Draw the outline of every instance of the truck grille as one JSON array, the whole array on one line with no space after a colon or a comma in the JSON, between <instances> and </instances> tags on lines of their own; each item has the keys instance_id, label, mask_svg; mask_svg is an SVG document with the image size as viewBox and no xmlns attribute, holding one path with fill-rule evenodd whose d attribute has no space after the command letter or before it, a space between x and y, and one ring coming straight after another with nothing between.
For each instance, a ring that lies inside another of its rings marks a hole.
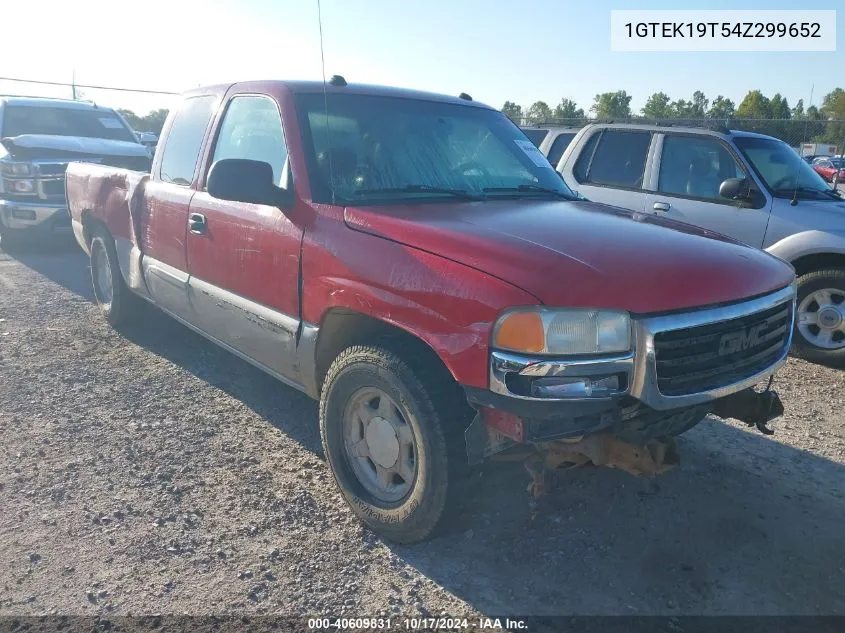
<instances>
[{"instance_id":1,"label":"truck grille","mask_svg":"<svg viewBox=\"0 0 845 633\"><path fill-rule=\"evenodd\" d=\"M772 308L742 317L717 323L658 333L654 336L658 389L664 395L684 395L707 391L738 382L764 370L779 360L787 351L793 319L793 303L786 302Z\"/></svg>"},{"instance_id":2,"label":"truck grille","mask_svg":"<svg viewBox=\"0 0 845 633\"><path fill-rule=\"evenodd\" d=\"M65 194L65 183L63 179L61 180L45 180L40 183L40 187L44 198L64 198Z\"/></svg>"}]
</instances>

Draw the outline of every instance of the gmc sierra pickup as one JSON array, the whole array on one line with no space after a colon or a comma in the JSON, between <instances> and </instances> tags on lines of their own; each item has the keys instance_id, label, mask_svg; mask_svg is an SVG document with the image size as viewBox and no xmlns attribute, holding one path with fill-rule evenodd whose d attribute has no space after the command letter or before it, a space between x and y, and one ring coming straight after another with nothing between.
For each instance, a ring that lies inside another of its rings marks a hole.
<instances>
[{"instance_id":1,"label":"gmc sierra pickup","mask_svg":"<svg viewBox=\"0 0 845 633\"><path fill-rule=\"evenodd\" d=\"M151 163L150 151L140 144L122 117L114 110L86 102L41 98L0 97L0 246L7 248L24 236L44 237L56 233L70 234L70 224L65 201L64 172L69 161L78 160L147 171Z\"/></svg>"},{"instance_id":2,"label":"gmc sierra pickup","mask_svg":"<svg viewBox=\"0 0 845 633\"><path fill-rule=\"evenodd\" d=\"M766 253L686 225L579 200L526 136L501 113L469 98L349 84L340 76L327 83L266 81L209 87L187 93L165 124L150 174L78 162L68 166L66 185L74 235L90 258L93 290L105 318L115 326L135 316L139 296L227 350L319 400L319 424L326 457L343 496L361 520L389 539L410 543L427 538L465 493L473 465L499 451L522 455L540 493L545 469L566 464L601 464L648 476L677 463L673 439L710 413L739 419L768 433L767 422L783 412L778 395L767 387L790 346L795 294L793 269Z\"/></svg>"}]
</instances>

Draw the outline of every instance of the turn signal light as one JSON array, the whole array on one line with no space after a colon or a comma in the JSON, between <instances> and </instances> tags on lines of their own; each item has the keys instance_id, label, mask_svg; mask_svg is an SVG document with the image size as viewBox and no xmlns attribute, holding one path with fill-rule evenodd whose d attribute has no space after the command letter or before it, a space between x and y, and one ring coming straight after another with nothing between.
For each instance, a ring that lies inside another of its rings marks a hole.
<instances>
[{"instance_id":1,"label":"turn signal light","mask_svg":"<svg viewBox=\"0 0 845 633\"><path fill-rule=\"evenodd\" d=\"M541 316L536 312L513 312L500 320L494 335L494 346L501 349L517 350L527 352L542 352L545 347L545 334Z\"/></svg>"}]
</instances>

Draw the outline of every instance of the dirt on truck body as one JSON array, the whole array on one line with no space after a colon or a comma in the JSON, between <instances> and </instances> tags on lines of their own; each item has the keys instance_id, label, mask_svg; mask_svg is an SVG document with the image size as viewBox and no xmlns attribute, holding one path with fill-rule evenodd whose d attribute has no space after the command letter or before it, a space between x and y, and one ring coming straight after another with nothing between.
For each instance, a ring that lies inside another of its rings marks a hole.
<instances>
[{"instance_id":1,"label":"dirt on truck body","mask_svg":"<svg viewBox=\"0 0 845 633\"><path fill-rule=\"evenodd\" d=\"M754 390L785 362L792 335L795 294L793 269L768 254L689 226L589 202L574 195L527 137L501 113L471 99L351 84L338 77L330 82L254 82L204 88L187 93L166 122L150 174L80 163L68 166L67 191L74 235L91 260L93 291L105 317L117 327L137 314L135 303L142 298L224 348L319 401L319 423L324 452L339 490L359 518L386 538L409 543L428 538L451 508L463 502L472 465L500 451L527 451L536 493L542 489L541 465L596 463L652 475L677 462L673 439L713 412L764 428L783 408L772 390Z\"/></svg>"}]
</instances>

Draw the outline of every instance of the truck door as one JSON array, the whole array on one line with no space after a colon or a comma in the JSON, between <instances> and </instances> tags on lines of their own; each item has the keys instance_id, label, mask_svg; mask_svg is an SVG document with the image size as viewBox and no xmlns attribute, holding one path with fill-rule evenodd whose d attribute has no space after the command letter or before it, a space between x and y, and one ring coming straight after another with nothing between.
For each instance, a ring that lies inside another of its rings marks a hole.
<instances>
[{"instance_id":1,"label":"truck door","mask_svg":"<svg viewBox=\"0 0 845 633\"><path fill-rule=\"evenodd\" d=\"M202 143L214 109L216 97L211 94L186 98L180 106L167 133L161 160L154 169L153 177L146 187L146 214L141 223L144 228L138 239L144 256L143 263L145 277L152 296L159 306L188 322L194 322L187 296L188 272L186 242L189 208L194 192L192 188Z\"/></svg>"},{"instance_id":2,"label":"truck door","mask_svg":"<svg viewBox=\"0 0 845 633\"><path fill-rule=\"evenodd\" d=\"M197 324L203 331L280 376L298 382L295 360L295 338L300 319L298 290L299 262L302 229L291 221L279 208L263 205L225 201L212 198L205 189L207 174L214 162L227 158L243 158L267 162L272 166L276 184L281 186L287 183L287 151L279 107L275 100L265 95L237 94L229 101L218 125L218 132L208 155L200 189L191 201L190 216L192 227L187 236L191 301L197 314Z\"/></svg>"},{"instance_id":3,"label":"truck door","mask_svg":"<svg viewBox=\"0 0 845 633\"><path fill-rule=\"evenodd\" d=\"M644 180L652 143L652 132L645 130L636 130L606 128L598 129L579 141L579 146L570 155L560 170L566 183L573 189L591 201L612 205L639 212L644 210L648 193L644 189Z\"/></svg>"},{"instance_id":4,"label":"truck door","mask_svg":"<svg viewBox=\"0 0 845 633\"><path fill-rule=\"evenodd\" d=\"M655 190L648 200L647 211L726 235L757 248L762 248L772 202L762 194L752 208L737 201L723 198L718 194L721 183L728 178L751 178L727 144L716 136L675 133L662 135L659 153L659 165Z\"/></svg>"}]
</instances>

